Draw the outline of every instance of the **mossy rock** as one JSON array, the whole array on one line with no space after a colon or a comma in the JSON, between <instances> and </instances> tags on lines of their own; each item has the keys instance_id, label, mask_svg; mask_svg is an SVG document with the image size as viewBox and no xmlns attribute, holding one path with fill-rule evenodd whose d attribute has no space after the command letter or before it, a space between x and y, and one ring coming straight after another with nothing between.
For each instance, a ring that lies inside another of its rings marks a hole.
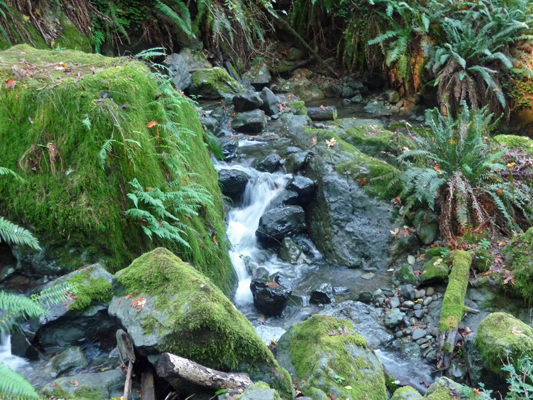
<instances>
[{"instance_id":1,"label":"mossy rock","mask_svg":"<svg viewBox=\"0 0 533 400\"><path fill-rule=\"evenodd\" d=\"M304 101L295 101L289 104L292 111L295 115L307 115L307 109Z\"/></svg>"},{"instance_id":2,"label":"mossy rock","mask_svg":"<svg viewBox=\"0 0 533 400\"><path fill-rule=\"evenodd\" d=\"M124 388L124 374L119 370L110 370L104 372L80 374L68 377L60 378L44 386L40 391L44 396L48 397L52 396L55 398L85 400L100 400L118 397L122 395Z\"/></svg>"},{"instance_id":3,"label":"mossy rock","mask_svg":"<svg viewBox=\"0 0 533 400\"><path fill-rule=\"evenodd\" d=\"M431 258L430 260L425 263L422 272L420 276L420 283L424 285L428 285L437 283L441 283L448 279L449 270L448 266L444 260L440 257L436 256Z\"/></svg>"},{"instance_id":4,"label":"mossy rock","mask_svg":"<svg viewBox=\"0 0 533 400\"><path fill-rule=\"evenodd\" d=\"M512 270L514 278L514 285L504 285L504 289L512 294L522 297L530 304L533 300L533 286L531 283L533 279L533 228L530 229L524 233L513 238L509 244L503 248L502 253L504 255L505 263L508 269Z\"/></svg>"},{"instance_id":5,"label":"mossy rock","mask_svg":"<svg viewBox=\"0 0 533 400\"><path fill-rule=\"evenodd\" d=\"M109 307L109 313L119 319L130 335L138 351L144 355L155 355L167 352L187 358L208 367L224 371L245 371L255 380L262 380L267 382L285 398L292 398L293 392L290 376L284 369L280 368L268 348L261 340L246 317L239 312L230 301L208 278L164 248L158 248L137 258L131 265L116 274L117 284L114 297ZM146 303L140 309L137 302L131 305L133 299L145 299Z\"/></svg>"},{"instance_id":6,"label":"mossy rock","mask_svg":"<svg viewBox=\"0 0 533 400\"><path fill-rule=\"evenodd\" d=\"M271 389L267 383L263 382L257 382L245 389L244 393L241 394L236 397L236 400L281 400L279 395L276 390Z\"/></svg>"},{"instance_id":7,"label":"mossy rock","mask_svg":"<svg viewBox=\"0 0 533 400\"><path fill-rule=\"evenodd\" d=\"M509 357L515 361L524 356L528 356L533 359L533 329L528 325L511 315L506 313L499 312L489 314L480 324L477 331L475 346L481 355L485 368L498 375L504 377L506 373L501 370L507 359L507 351L510 352Z\"/></svg>"},{"instance_id":8,"label":"mossy rock","mask_svg":"<svg viewBox=\"0 0 533 400\"><path fill-rule=\"evenodd\" d=\"M233 95L239 92L244 91L244 87L234 79L223 69L219 67L215 67L197 71L192 74L191 79L191 85L188 92L192 95L199 96L203 99L219 99Z\"/></svg>"},{"instance_id":9,"label":"mossy rock","mask_svg":"<svg viewBox=\"0 0 533 400\"><path fill-rule=\"evenodd\" d=\"M448 400L467 399L467 397L461 397L461 391L462 385L459 384L445 377L441 377L429 387L423 399L428 400Z\"/></svg>"},{"instance_id":10,"label":"mossy rock","mask_svg":"<svg viewBox=\"0 0 533 400\"><path fill-rule=\"evenodd\" d=\"M488 272L494 260L494 259L490 250L486 249L480 247L480 248L475 249L474 253L472 266L476 270L480 272Z\"/></svg>"},{"instance_id":11,"label":"mossy rock","mask_svg":"<svg viewBox=\"0 0 533 400\"><path fill-rule=\"evenodd\" d=\"M526 136L506 135L498 135L494 137L494 140L500 144L508 147L511 149L518 149L524 151L529 155L533 156L533 139Z\"/></svg>"},{"instance_id":12,"label":"mossy rock","mask_svg":"<svg viewBox=\"0 0 533 400\"><path fill-rule=\"evenodd\" d=\"M211 276L227 294L231 291L235 278L224 240L212 240L225 237L224 212L217 174L211 162L197 113L184 97L162 95L162 88L143 63L126 58L112 58L75 51L53 51L37 50L26 45L18 45L0 53L0 80L14 79L17 85L12 89L0 88L0 158L0 165L16 170L28 183L24 184L8 178L0 180L0 215L22 226L30 226L44 249L42 254L23 249L31 258L33 254L71 270L86 264L101 262L112 272L125 267L137 256L160 245L164 245ZM170 211L184 226L183 239L189 244L154 238L153 242L144 232L142 220L126 216L125 211L135 207L127 195L134 190L130 183L134 178L148 191L156 187L165 192L170 190L171 183L183 186L198 185L210 193L212 201L198 206L196 215ZM176 143L175 129L182 131L178 147L171 150L170 143ZM170 158L182 160L175 163L179 172L169 166ZM152 121L158 124L149 129L146 124ZM13 75L12 69L20 72L20 78ZM110 151L102 150L106 142Z\"/></svg>"},{"instance_id":13,"label":"mossy rock","mask_svg":"<svg viewBox=\"0 0 533 400\"><path fill-rule=\"evenodd\" d=\"M415 284L419 281L417 275L415 275L411 266L406 264L394 270L392 275L392 279L393 283L397 286L404 284Z\"/></svg>"},{"instance_id":14,"label":"mossy rock","mask_svg":"<svg viewBox=\"0 0 533 400\"><path fill-rule=\"evenodd\" d=\"M335 139L337 145L339 150L348 153L351 157L338 163L335 168L338 173L342 175L350 175L359 181L361 185L368 193L381 199L389 199L394 197L400 192L400 186L390 184L399 176L399 171L393 166L385 162L369 156L361 151L353 145L347 142L339 135L329 130L317 129L306 129L306 132L316 138L318 143L323 143L327 140Z\"/></svg>"},{"instance_id":15,"label":"mossy rock","mask_svg":"<svg viewBox=\"0 0 533 400\"><path fill-rule=\"evenodd\" d=\"M407 386L400 388L395 391L391 399L392 400L412 400L421 399L422 397L418 391L410 386Z\"/></svg>"},{"instance_id":16,"label":"mossy rock","mask_svg":"<svg viewBox=\"0 0 533 400\"><path fill-rule=\"evenodd\" d=\"M290 334L290 357L299 379L307 381L302 387L302 394L313 396L314 389L318 389L337 398L357 400L358 399L368 399L381 400L386 399L386 389L383 369L373 350L369 348L366 340L354 332L351 322L328 316L318 314L295 326Z\"/></svg>"}]
</instances>

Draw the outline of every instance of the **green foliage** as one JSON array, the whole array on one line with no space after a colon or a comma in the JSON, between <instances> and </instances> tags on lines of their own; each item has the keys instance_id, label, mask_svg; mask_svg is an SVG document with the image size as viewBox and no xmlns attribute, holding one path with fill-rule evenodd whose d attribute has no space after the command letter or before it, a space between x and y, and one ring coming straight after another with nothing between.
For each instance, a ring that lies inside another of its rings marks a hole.
<instances>
[{"instance_id":1,"label":"green foliage","mask_svg":"<svg viewBox=\"0 0 533 400\"><path fill-rule=\"evenodd\" d=\"M0 395L5 396L11 400L39 399L40 397L30 383L21 376L2 363L0 361Z\"/></svg>"},{"instance_id":2,"label":"green foliage","mask_svg":"<svg viewBox=\"0 0 533 400\"><path fill-rule=\"evenodd\" d=\"M407 194L411 195L406 206L407 210L417 202L425 204L440 214L439 219L440 231L448 242L455 243L456 236L465 230L491 226L502 230L519 229L518 225L522 222L531 220L533 216L531 208L532 197L529 187L518 182L504 180L498 172L506 168L501 162L506 150L497 151L486 136L491 128L490 117L485 109L471 113L464 103L462 109L456 120L450 116L444 117L436 110L426 112L426 122L430 129L418 130L419 136L413 137L411 149L400 156L400 160L410 159L416 162L409 164L402 177Z\"/></svg>"}]
</instances>

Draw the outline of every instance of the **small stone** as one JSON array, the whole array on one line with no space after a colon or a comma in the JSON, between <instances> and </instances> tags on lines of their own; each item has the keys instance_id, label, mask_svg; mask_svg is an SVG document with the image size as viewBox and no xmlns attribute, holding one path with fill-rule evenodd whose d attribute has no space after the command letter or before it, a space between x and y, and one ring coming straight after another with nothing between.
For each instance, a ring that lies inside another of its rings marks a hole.
<instances>
[{"instance_id":1,"label":"small stone","mask_svg":"<svg viewBox=\"0 0 533 400\"><path fill-rule=\"evenodd\" d=\"M410 318L409 321L410 325L413 326L418 322L414 319L416 318Z\"/></svg>"},{"instance_id":2,"label":"small stone","mask_svg":"<svg viewBox=\"0 0 533 400\"><path fill-rule=\"evenodd\" d=\"M383 295L383 293L381 289L376 289L373 294L374 297L379 297Z\"/></svg>"},{"instance_id":3,"label":"small stone","mask_svg":"<svg viewBox=\"0 0 533 400\"><path fill-rule=\"evenodd\" d=\"M375 273L371 272L367 272L369 273L366 273L362 275L361 276L362 279L369 280L375 277Z\"/></svg>"},{"instance_id":4,"label":"small stone","mask_svg":"<svg viewBox=\"0 0 533 400\"><path fill-rule=\"evenodd\" d=\"M432 287L428 287L426 290L426 295L428 296L432 296L435 292L434 288Z\"/></svg>"},{"instance_id":5,"label":"small stone","mask_svg":"<svg viewBox=\"0 0 533 400\"><path fill-rule=\"evenodd\" d=\"M432 297L426 297L423 302L424 307L425 306L427 306L433 301Z\"/></svg>"},{"instance_id":6,"label":"small stone","mask_svg":"<svg viewBox=\"0 0 533 400\"><path fill-rule=\"evenodd\" d=\"M409 308L413 308L414 306L414 302L412 301L408 301L410 300L406 301L402 304L406 307Z\"/></svg>"},{"instance_id":7,"label":"small stone","mask_svg":"<svg viewBox=\"0 0 533 400\"><path fill-rule=\"evenodd\" d=\"M416 318L420 318L419 319L423 318L424 314L424 311L422 310L415 310L414 313Z\"/></svg>"},{"instance_id":8,"label":"small stone","mask_svg":"<svg viewBox=\"0 0 533 400\"><path fill-rule=\"evenodd\" d=\"M392 297L390 300L390 305L392 308L396 308L400 305L400 301L398 297Z\"/></svg>"},{"instance_id":9,"label":"small stone","mask_svg":"<svg viewBox=\"0 0 533 400\"><path fill-rule=\"evenodd\" d=\"M401 323L405 315L405 314L396 308L386 314L385 318L384 323L387 328L392 329L396 327L397 325Z\"/></svg>"},{"instance_id":10,"label":"small stone","mask_svg":"<svg viewBox=\"0 0 533 400\"><path fill-rule=\"evenodd\" d=\"M415 296L417 299L425 297L426 293L424 289L420 289L422 290L415 290Z\"/></svg>"},{"instance_id":11,"label":"small stone","mask_svg":"<svg viewBox=\"0 0 533 400\"><path fill-rule=\"evenodd\" d=\"M426 336L426 331L424 330L419 329L415 329L412 334L412 338L415 342L416 341Z\"/></svg>"},{"instance_id":12,"label":"small stone","mask_svg":"<svg viewBox=\"0 0 533 400\"><path fill-rule=\"evenodd\" d=\"M415 257L413 255L409 255L407 258L408 262L410 265L414 265L416 261Z\"/></svg>"},{"instance_id":13,"label":"small stone","mask_svg":"<svg viewBox=\"0 0 533 400\"><path fill-rule=\"evenodd\" d=\"M424 337L425 338L423 338L416 340L416 343L420 345L422 345L428 342L429 341L428 339Z\"/></svg>"},{"instance_id":14,"label":"small stone","mask_svg":"<svg viewBox=\"0 0 533 400\"><path fill-rule=\"evenodd\" d=\"M420 344L421 349L424 349L430 347L430 343L425 343L421 345ZM423 340L425 339L420 339Z\"/></svg>"},{"instance_id":15,"label":"small stone","mask_svg":"<svg viewBox=\"0 0 533 400\"><path fill-rule=\"evenodd\" d=\"M430 297L434 300L436 300L442 297L443 295L440 293L436 293L438 294L432 294L434 295Z\"/></svg>"},{"instance_id":16,"label":"small stone","mask_svg":"<svg viewBox=\"0 0 533 400\"><path fill-rule=\"evenodd\" d=\"M402 285L400 288L400 292L402 295L404 297L409 300L414 300L415 298L415 294L413 285L409 284L405 284L407 285Z\"/></svg>"},{"instance_id":17,"label":"small stone","mask_svg":"<svg viewBox=\"0 0 533 400\"><path fill-rule=\"evenodd\" d=\"M437 337L438 335L438 328L433 328L430 333L432 335L430 336Z\"/></svg>"},{"instance_id":18,"label":"small stone","mask_svg":"<svg viewBox=\"0 0 533 400\"><path fill-rule=\"evenodd\" d=\"M357 301L359 301L363 303L368 304L372 302L373 297L372 293L368 292L361 292L357 297Z\"/></svg>"},{"instance_id":19,"label":"small stone","mask_svg":"<svg viewBox=\"0 0 533 400\"><path fill-rule=\"evenodd\" d=\"M404 335L405 334L401 331L397 331L395 334L396 338L398 338L398 339L403 337Z\"/></svg>"},{"instance_id":20,"label":"small stone","mask_svg":"<svg viewBox=\"0 0 533 400\"><path fill-rule=\"evenodd\" d=\"M422 309L422 305L419 303L418 303L414 305L414 310L420 310Z\"/></svg>"}]
</instances>

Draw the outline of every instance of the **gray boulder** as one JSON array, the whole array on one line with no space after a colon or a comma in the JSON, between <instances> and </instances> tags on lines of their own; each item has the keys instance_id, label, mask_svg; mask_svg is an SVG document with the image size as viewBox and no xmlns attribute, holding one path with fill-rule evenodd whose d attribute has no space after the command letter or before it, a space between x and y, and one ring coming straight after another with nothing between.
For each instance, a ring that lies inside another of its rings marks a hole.
<instances>
[{"instance_id":1,"label":"gray boulder","mask_svg":"<svg viewBox=\"0 0 533 400\"><path fill-rule=\"evenodd\" d=\"M249 180L249 176L244 172L239 170L233 169L222 169L218 171L219 178L219 182L222 187L222 193L234 199L238 198L244 191L247 184Z\"/></svg>"},{"instance_id":2,"label":"gray boulder","mask_svg":"<svg viewBox=\"0 0 533 400\"><path fill-rule=\"evenodd\" d=\"M391 89L389 89L385 91L385 97L389 103L394 104L398 103L400 101L400 97L399 93L395 90Z\"/></svg>"},{"instance_id":3,"label":"gray boulder","mask_svg":"<svg viewBox=\"0 0 533 400\"><path fill-rule=\"evenodd\" d=\"M179 54L184 60L187 65L189 71L195 71L203 69L208 69L212 67L211 63L207 59L205 55L202 52L193 50L189 48L183 48Z\"/></svg>"},{"instance_id":4,"label":"gray boulder","mask_svg":"<svg viewBox=\"0 0 533 400\"><path fill-rule=\"evenodd\" d=\"M269 385L263 382L257 382L245 389L244 393L236 397L236 400L280 400L279 394L274 390L269 387Z\"/></svg>"},{"instance_id":5,"label":"gray boulder","mask_svg":"<svg viewBox=\"0 0 533 400\"><path fill-rule=\"evenodd\" d=\"M264 63L253 67L247 72L243 76L243 81L253 86L255 90L261 90L269 85L272 79L271 75L265 62Z\"/></svg>"},{"instance_id":6,"label":"gray boulder","mask_svg":"<svg viewBox=\"0 0 533 400\"><path fill-rule=\"evenodd\" d=\"M221 147L221 150L227 160L235 157L238 147L238 138L231 136L224 136L218 139Z\"/></svg>"},{"instance_id":7,"label":"gray boulder","mask_svg":"<svg viewBox=\"0 0 533 400\"><path fill-rule=\"evenodd\" d=\"M394 308L394 309L386 314L384 322L385 326L386 327L390 329L394 329L397 325L401 323L406 315L405 313L401 312L398 308Z\"/></svg>"},{"instance_id":8,"label":"gray boulder","mask_svg":"<svg viewBox=\"0 0 533 400\"><path fill-rule=\"evenodd\" d=\"M244 90L244 87L234 79L230 77L228 73L223 69L219 67L214 67L216 68L205 69L194 72L191 77L191 84L189 88L189 92L191 95L200 96L204 99L220 99L226 97L230 97Z\"/></svg>"},{"instance_id":9,"label":"gray boulder","mask_svg":"<svg viewBox=\"0 0 533 400\"><path fill-rule=\"evenodd\" d=\"M65 350L51 358L49 362L45 368L45 372L55 378L57 376L62 373L78 367L83 367L88 365L88 361L81 348L76 346L73 346Z\"/></svg>"},{"instance_id":10,"label":"gray boulder","mask_svg":"<svg viewBox=\"0 0 533 400\"><path fill-rule=\"evenodd\" d=\"M329 304L334 302L333 288L332 288L331 284L327 283L322 283L312 288L310 295L310 300L309 300L311 304Z\"/></svg>"},{"instance_id":11,"label":"gray boulder","mask_svg":"<svg viewBox=\"0 0 533 400\"><path fill-rule=\"evenodd\" d=\"M235 112L242 112L251 111L259 108L263 105L263 101L257 92L256 92L250 90L245 92L237 94L232 99L234 107Z\"/></svg>"},{"instance_id":12,"label":"gray boulder","mask_svg":"<svg viewBox=\"0 0 533 400\"><path fill-rule=\"evenodd\" d=\"M186 89L190 86L191 82L191 75L189 72L189 68L184 58L179 54L174 53L169 56L165 59L165 63L169 69L174 86L179 90L182 91Z\"/></svg>"},{"instance_id":13,"label":"gray boulder","mask_svg":"<svg viewBox=\"0 0 533 400\"><path fill-rule=\"evenodd\" d=\"M266 243L279 243L284 238L288 236L294 236L304 231L306 227L304 210L299 206L284 206L267 211L260 219L258 229L256 232L256 236L259 241Z\"/></svg>"},{"instance_id":14,"label":"gray boulder","mask_svg":"<svg viewBox=\"0 0 533 400\"><path fill-rule=\"evenodd\" d=\"M311 200L312 196L316 190L316 185L314 181L308 178L301 176L295 176L292 180L287 186L287 189L298 193L298 204L302 205L307 203Z\"/></svg>"},{"instance_id":15,"label":"gray boulder","mask_svg":"<svg viewBox=\"0 0 533 400\"><path fill-rule=\"evenodd\" d=\"M237 113L237 115L231 119L231 126L235 131L243 133L256 134L261 132L265 129L267 122L265 114L262 110L254 110L252 111Z\"/></svg>"},{"instance_id":16,"label":"gray boulder","mask_svg":"<svg viewBox=\"0 0 533 400\"><path fill-rule=\"evenodd\" d=\"M279 105L280 103L278 97L268 88L266 87L261 90L260 96L263 102L261 108L265 113L266 115L271 116L279 114Z\"/></svg>"},{"instance_id":17,"label":"gray boulder","mask_svg":"<svg viewBox=\"0 0 533 400\"><path fill-rule=\"evenodd\" d=\"M289 298L292 292L291 290L275 282L262 279L253 279L250 286L252 293L255 307L262 313L268 316L276 316L280 315L286 306Z\"/></svg>"},{"instance_id":18,"label":"gray boulder","mask_svg":"<svg viewBox=\"0 0 533 400\"><path fill-rule=\"evenodd\" d=\"M117 398L122 396L124 389L124 375L119 369L102 372L81 374L60 378L43 386L40 392L47 397L59 397L63 398L65 391L72 395L75 399L82 400L105 399Z\"/></svg>"},{"instance_id":19,"label":"gray boulder","mask_svg":"<svg viewBox=\"0 0 533 400\"><path fill-rule=\"evenodd\" d=\"M281 160L281 158L278 154L274 153L272 153L260 159L256 165L256 169L259 171L264 172L268 172L272 173L273 172L277 169L280 164Z\"/></svg>"},{"instance_id":20,"label":"gray boulder","mask_svg":"<svg viewBox=\"0 0 533 400\"><path fill-rule=\"evenodd\" d=\"M282 260L288 262L292 264L297 264L303 254L302 248L297 244L289 237L285 237L282 242L279 251L279 255Z\"/></svg>"}]
</instances>

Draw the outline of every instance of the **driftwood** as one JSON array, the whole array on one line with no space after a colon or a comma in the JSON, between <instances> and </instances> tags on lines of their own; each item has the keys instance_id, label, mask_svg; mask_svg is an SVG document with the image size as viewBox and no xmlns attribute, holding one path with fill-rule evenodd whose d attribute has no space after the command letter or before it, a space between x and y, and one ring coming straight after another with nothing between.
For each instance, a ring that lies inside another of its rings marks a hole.
<instances>
[{"instance_id":1,"label":"driftwood","mask_svg":"<svg viewBox=\"0 0 533 400\"><path fill-rule=\"evenodd\" d=\"M163 378L177 378L185 380L194 384L216 390L225 389L244 389L253 384L248 375L243 373L227 373L208 368L192 361L169 353L163 353L159 358L156 367L157 375Z\"/></svg>"},{"instance_id":2,"label":"driftwood","mask_svg":"<svg viewBox=\"0 0 533 400\"><path fill-rule=\"evenodd\" d=\"M328 106L326 107L307 107L307 112L310 119L314 121L329 121L337 119L337 110L335 106Z\"/></svg>"},{"instance_id":3,"label":"driftwood","mask_svg":"<svg viewBox=\"0 0 533 400\"><path fill-rule=\"evenodd\" d=\"M142 373L141 386L142 400L156 400L154 382L154 377L151 366L149 369Z\"/></svg>"},{"instance_id":4,"label":"driftwood","mask_svg":"<svg viewBox=\"0 0 533 400\"><path fill-rule=\"evenodd\" d=\"M128 400L131 392L131 381L133 369L133 365L136 359L134 347L130 337L126 332L121 329L116 332L117 345L122 361L129 360L124 390L123 399Z\"/></svg>"},{"instance_id":5,"label":"driftwood","mask_svg":"<svg viewBox=\"0 0 533 400\"><path fill-rule=\"evenodd\" d=\"M437 339L438 348L437 351L437 368L441 370L448 369L451 363L451 360L455 346L461 337L458 331L458 326L462 318L464 313L469 312L475 313L480 311L465 307L464 300L466 293L472 257L467 251L457 251L454 257L453 262L452 271L449 277L448 287L444 296L438 328L439 332Z\"/></svg>"}]
</instances>

